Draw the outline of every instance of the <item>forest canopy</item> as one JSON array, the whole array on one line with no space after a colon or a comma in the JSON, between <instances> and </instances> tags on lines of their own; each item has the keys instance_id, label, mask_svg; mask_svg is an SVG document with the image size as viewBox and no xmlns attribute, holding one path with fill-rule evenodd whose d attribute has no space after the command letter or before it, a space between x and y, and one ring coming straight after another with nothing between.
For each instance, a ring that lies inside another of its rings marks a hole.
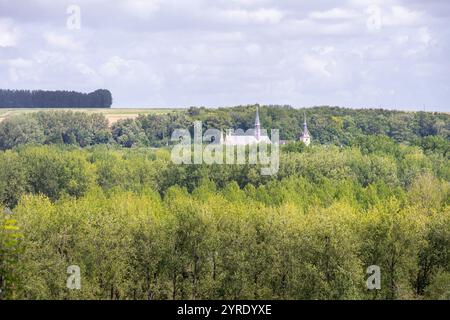
<instances>
[{"instance_id":1,"label":"forest canopy","mask_svg":"<svg viewBox=\"0 0 450 320\"><path fill-rule=\"evenodd\" d=\"M81 149L59 146L28 146L0 153L0 197L4 207L12 207L13 215L3 215L0 243L13 243L15 251L0 246L1 263L0 277L13 280L4 283L3 298L14 299L450 299L450 167L446 158L439 154L425 154L419 147L402 147L398 145L393 149L376 147L371 150L316 146L300 152L282 153L279 176L261 177L257 168L245 165L221 166L217 165L181 166L171 164L168 150L116 149L98 146ZM370 291L365 287L366 267L377 264L382 270L382 290ZM66 268L71 265L81 266L82 274L82 289L73 291L66 289ZM18 229L10 231L11 218Z\"/></svg>"},{"instance_id":2,"label":"forest canopy","mask_svg":"<svg viewBox=\"0 0 450 320\"><path fill-rule=\"evenodd\" d=\"M259 165L177 165L171 162L167 136L177 127L189 127L193 119L201 119L206 127L252 127L254 113L250 107L214 110L193 108L188 111L146 116L121 121L110 128L103 115L74 112L40 112L8 118L0 126L0 235L0 299L396 299L450 299L450 213L449 116L444 114L317 108L306 110L314 143L308 147L293 141L281 149L279 173L273 176L261 176ZM279 127L284 138L295 140L304 111L281 107L262 107L261 118L264 128ZM366 285L366 268L375 264L381 268L381 290L370 291ZM82 279L80 291L66 288L67 266L80 266Z\"/></svg>"}]
</instances>

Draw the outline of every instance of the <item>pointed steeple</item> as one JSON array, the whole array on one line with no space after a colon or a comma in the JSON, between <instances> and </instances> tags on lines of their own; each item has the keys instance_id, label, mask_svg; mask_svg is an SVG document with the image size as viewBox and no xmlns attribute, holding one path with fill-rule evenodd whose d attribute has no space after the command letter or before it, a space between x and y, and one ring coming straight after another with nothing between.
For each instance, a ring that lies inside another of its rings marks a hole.
<instances>
[{"instance_id":1,"label":"pointed steeple","mask_svg":"<svg viewBox=\"0 0 450 320\"><path fill-rule=\"evenodd\" d=\"M309 136L309 132L307 126L306 113L304 110L304 122L303 135L304 135L308 134Z\"/></svg>"},{"instance_id":2,"label":"pointed steeple","mask_svg":"<svg viewBox=\"0 0 450 320\"><path fill-rule=\"evenodd\" d=\"M311 142L311 137L307 126L306 113L304 110L304 119L303 130L302 134L300 138L300 142L301 141L307 146L309 146Z\"/></svg>"},{"instance_id":3,"label":"pointed steeple","mask_svg":"<svg viewBox=\"0 0 450 320\"><path fill-rule=\"evenodd\" d=\"M260 140L261 134L260 117L259 116L259 109L258 105L256 111L255 128L255 138L258 140Z\"/></svg>"}]
</instances>

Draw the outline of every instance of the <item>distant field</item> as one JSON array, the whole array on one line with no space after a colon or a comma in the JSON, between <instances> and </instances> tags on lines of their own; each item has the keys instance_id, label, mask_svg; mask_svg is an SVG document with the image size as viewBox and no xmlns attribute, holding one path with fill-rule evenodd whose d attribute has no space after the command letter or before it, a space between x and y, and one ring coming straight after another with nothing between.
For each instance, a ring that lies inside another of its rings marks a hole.
<instances>
[{"instance_id":1,"label":"distant field","mask_svg":"<svg viewBox=\"0 0 450 320\"><path fill-rule=\"evenodd\" d=\"M144 109L122 108L113 108L109 109L0 109L0 123L7 118L15 115L38 112L41 111L62 111L60 110L69 111L74 111L90 113L101 113L105 115L111 125L120 120L125 119L133 119L137 118L141 114L147 115L148 114L160 114L169 113L180 109L176 109L156 108L152 109L148 108Z\"/></svg>"}]
</instances>

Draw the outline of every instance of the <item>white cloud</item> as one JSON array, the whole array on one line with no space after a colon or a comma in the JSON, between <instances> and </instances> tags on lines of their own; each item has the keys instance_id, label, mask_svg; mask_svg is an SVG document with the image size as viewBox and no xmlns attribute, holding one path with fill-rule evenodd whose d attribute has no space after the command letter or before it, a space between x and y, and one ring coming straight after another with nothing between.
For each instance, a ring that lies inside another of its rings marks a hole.
<instances>
[{"instance_id":1,"label":"white cloud","mask_svg":"<svg viewBox=\"0 0 450 320\"><path fill-rule=\"evenodd\" d=\"M421 27L414 30L413 34L408 38L408 45L403 53L403 56L410 59L423 59L427 57L432 53L436 46L437 42L430 31L428 27Z\"/></svg>"},{"instance_id":2,"label":"white cloud","mask_svg":"<svg viewBox=\"0 0 450 320\"><path fill-rule=\"evenodd\" d=\"M313 50L314 51L320 55L326 55L334 52L335 51L335 47L331 46L317 46L312 48Z\"/></svg>"},{"instance_id":3,"label":"white cloud","mask_svg":"<svg viewBox=\"0 0 450 320\"><path fill-rule=\"evenodd\" d=\"M15 26L12 20L10 19L4 19L0 18L0 47L13 47L17 45L18 44L19 32L19 28Z\"/></svg>"},{"instance_id":4,"label":"white cloud","mask_svg":"<svg viewBox=\"0 0 450 320\"><path fill-rule=\"evenodd\" d=\"M410 38L409 35L408 35L400 34L402 35L398 35L394 37L395 42L399 45L403 45L409 42Z\"/></svg>"},{"instance_id":5,"label":"white cloud","mask_svg":"<svg viewBox=\"0 0 450 320\"><path fill-rule=\"evenodd\" d=\"M417 11L411 10L405 7L401 6L393 6L388 10L382 10L381 15L382 25L392 27L416 26L421 23L422 17L423 17L423 13Z\"/></svg>"},{"instance_id":6,"label":"white cloud","mask_svg":"<svg viewBox=\"0 0 450 320\"><path fill-rule=\"evenodd\" d=\"M419 29L418 36L420 42L426 46L428 46L432 44L433 38L427 27L423 27Z\"/></svg>"},{"instance_id":7,"label":"white cloud","mask_svg":"<svg viewBox=\"0 0 450 320\"><path fill-rule=\"evenodd\" d=\"M392 5L397 1L395 0L349 0L349 3L353 6L355 7L366 8L370 6L385 6Z\"/></svg>"},{"instance_id":8,"label":"white cloud","mask_svg":"<svg viewBox=\"0 0 450 320\"><path fill-rule=\"evenodd\" d=\"M137 17L142 18L147 18L154 14L155 12L159 10L162 0L120 0L120 8L125 11Z\"/></svg>"},{"instance_id":9,"label":"white cloud","mask_svg":"<svg viewBox=\"0 0 450 320\"><path fill-rule=\"evenodd\" d=\"M18 68L28 68L33 66L33 61L28 59L18 58L15 59L7 60L7 64L11 67Z\"/></svg>"},{"instance_id":10,"label":"white cloud","mask_svg":"<svg viewBox=\"0 0 450 320\"><path fill-rule=\"evenodd\" d=\"M74 40L73 37L67 34L58 34L54 32L46 32L43 36L45 40L49 45L60 49L67 50L79 50L83 49L83 45L79 42Z\"/></svg>"},{"instance_id":11,"label":"white cloud","mask_svg":"<svg viewBox=\"0 0 450 320\"><path fill-rule=\"evenodd\" d=\"M292 20L285 23L281 26L280 30L276 30L277 34L282 33L284 37L289 36L293 36L297 37L304 36L313 36L317 37L326 36L350 36L362 33L361 32L361 26L357 22L349 20L350 21L342 20L335 21L328 23L324 23L320 20L308 19L303 19L301 20Z\"/></svg>"},{"instance_id":12,"label":"white cloud","mask_svg":"<svg viewBox=\"0 0 450 320\"><path fill-rule=\"evenodd\" d=\"M114 80L114 82L132 84L140 83L145 86L150 85L158 87L160 86L163 80L158 74L156 74L150 64L137 60L125 59L119 56L114 56L100 66L98 71L99 75L106 79L110 78Z\"/></svg>"},{"instance_id":13,"label":"white cloud","mask_svg":"<svg viewBox=\"0 0 450 320\"><path fill-rule=\"evenodd\" d=\"M117 56L114 56L106 62L105 63L101 65L99 70L101 75L108 77L112 77L119 76L121 72L128 71L129 69L131 64L127 61Z\"/></svg>"},{"instance_id":14,"label":"white cloud","mask_svg":"<svg viewBox=\"0 0 450 320\"><path fill-rule=\"evenodd\" d=\"M92 77L96 77L98 76L95 70L90 67L89 66L81 62L76 64L76 67L81 74L87 76Z\"/></svg>"},{"instance_id":15,"label":"white cloud","mask_svg":"<svg viewBox=\"0 0 450 320\"><path fill-rule=\"evenodd\" d=\"M265 0L224 0L226 1L233 2L231 3L236 4L240 6L252 6L260 4L263 4L269 1Z\"/></svg>"},{"instance_id":16,"label":"white cloud","mask_svg":"<svg viewBox=\"0 0 450 320\"><path fill-rule=\"evenodd\" d=\"M258 56L260 55L262 50L260 45L253 43L254 44L249 44L245 46L245 51L252 57Z\"/></svg>"},{"instance_id":17,"label":"white cloud","mask_svg":"<svg viewBox=\"0 0 450 320\"><path fill-rule=\"evenodd\" d=\"M303 56L303 65L305 69L309 72L311 76L315 76L313 77L319 76L327 78L332 76L330 69L333 63L321 58L308 54L307 54Z\"/></svg>"},{"instance_id":18,"label":"white cloud","mask_svg":"<svg viewBox=\"0 0 450 320\"><path fill-rule=\"evenodd\" d=\"M231 10L223 11L222 15L227 19L241 23L265 23L276 24L280 22L283 17L283 13L276 9L261 9L250 11L252 10L235 9L237 10Z\"/></svg>"},{"instance_id":19,"label":"white cloud","mask_svg":"<svg viewBox=\"0 0 450 320\"><path fill-rule=\"evenodd\" d=\"M12 59L5 61L8 67L9 78L12 82L27 81L31 80L34 81L39 79L35 72L34 67L34 61L32 60L20 58Z\"/></svg>"},{"instance_id":20,"label":"white cloud","mask_svg":"<svg viewBox=\"0 0 450 320\"><path fill-rule=\"evenodd\" d=\"M309 14L309 17L313 19L352 19L357 18L360 14L353 10L338 8L333 8L333 9L325 11L314 11Z\"/></svg>"}]
</instances>

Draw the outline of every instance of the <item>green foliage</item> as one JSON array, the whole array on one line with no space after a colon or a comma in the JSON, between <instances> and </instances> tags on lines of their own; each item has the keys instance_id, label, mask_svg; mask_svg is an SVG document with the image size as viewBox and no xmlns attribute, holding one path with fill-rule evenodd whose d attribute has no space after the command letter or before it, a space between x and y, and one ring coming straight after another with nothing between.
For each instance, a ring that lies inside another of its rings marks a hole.
<instances>
[{"instance_id":1,"label":"green foliage","mask_svg":"<svg viewBox=\"0 0 450 320\"><path fill-rule=\"evenodd\" d=\"M0 202L15 212L13 217L2 216L0 220L0 287L5 289L1 299L449 299L450 249L450 168L448 161L448 134L445 116L368 110L363 113L340 108L319 108L307 111L316 141L321 142L308 147L295 142L282 147L278 176L260 176L258 165L175 165L170 161L170 148L150 149L141 146L166 146L172 129L188 125L194 119L203 119L205 126L251 128L254 115L245 106L233 109L192 108L187 111L122 121L109 129L103 117L72 113L37 113L29 117L0 124L0 136L14 133L18 143L9 143L0 154ZM262 107L261 119L267 127L284 126L284 138L295 139L302 115L291 107ZM366 268L371 265L381 266L381 290L370 291L365 287ZM68 290L66 268L77 264L81 270L81 290ZM26 126L27 120L44 134L38 140ZM71 146L20 146L26 144L67 144Z\"/></svg>"},{"instance_id":2,"label":"green foliage","mask_svg":"<svg viewBox=\"0 0 450 320\"><path fill-rule=\"evenodd\" d=\"M402 204L394 198L365 210L348 202L346 197L324 206L314 204L305 208L301 199L297 204L288 198L275 205L268 205L248 195L250 187L243 191L234 183L222 190L203 192L211 182L206 181L190 195L184 188L171 187L162 200L158 194L151 191L137 193L118 191L107 195L96 187L79 199L65 198L53 203L43 196L24 196L16 209L21 229L25 236L22 242L23 251L18 257L18 281L28 284L16 291L17 298L30 299L309 299L419 298L417 279L423 275L424 268L431 266L423 295L429 298L447 298L446 277L442 272L448 272L448 251L449 245L448 208L431 216L410 202ZM365 268L373 264L380 265L382 272L382 291L369 292L365 286ZM65 287L66 268L70 265L79 265L82 271L82 290L73 292ZM314 197L298 191L297 196Z\"/></svg>"},{"instance_id":3,"label":"green foliage","mask_svg":"<svg viewBox=\"0 0 450 320\"><path fill-rule=\"evenodd\" d=\"M288 143L282 147L282 151L290 153L296 152L297 153L303 152L306 148L306 146L304 143L296 141L294 141Z\"/></svg>"},{"instance_id":4,"label":"green foliage","mask_svg":"<svg viewBox=\"0 0 450 320\"><path fill-rule=\"evenodd\" d=\"M18 275L18 270L21 266L18 262L19 258L22 254L21 245L22 234L20 228L13 212L7 208L0 208L1 212L0 213L0 300L11 299L17 299L20 294L21 284L21 279Z\"/></svg>"},{"instance_id":5,"label":"green foliage","mask_svg":"<svg viewBox=\"0 0 450 320\"><path fill-rule=\"evenodd\" d=\"M7 151L0 153L0 202L10 207L14 207L17 203L20 197L26 192L27 188L27 181L25 168L22 166L22 162L20 157L16 152Z\"/></svg>"},{"instance_id":6,"label":"green foliage","mask_svg":"<svg viewBox=\"0 0 450 320\"><path fill-rule=\"evenodd\" d=\"M450 272L441 272L436 275L429 286L426 291L426 298L434 300L450 300Z\"/></svg>"},{"instance_id":7,"label":"green foliage","mask_svg":"<svg viewBox=\"0 0 450 320\"><path fill-rule=\"evenodd\" d=\"M442 154L443 156L448 158L450 155L450 140L440 136L427 136L425 137L417 140L416 143L419 146L428 154L431 153L435 153Z\"/></svg>"},{"instance_id":8,"label":"green foliage","mask_svg":"<svg viewBox=\"0 0 450 320\"><path fill-rule=\"evenodd\" d=\"M24 116L15 116L7 119L0 123L0 150L10 149L16 146L24 144L39 144L44 142L44 131L39 125L38 121L34 118L28 115Z\"/></svg>"},{"instance_id":9,"label":"green foliage","mask_svg":"<svg viewBox=\"0 0 450 320\"><path fill-rule=\"evenodd\" d=\"M449 183L431 169L442 155L426 155L413 148L379 152L375 149L364 153L358 148L333 148L316 146L301 153L291 152L282 155L280 175L267 180L254 180L254 168L247 166L173 166L166 151L126 150L101 147L80 150L58 147L29 147L0 154L2 202L13 205L21 199L15 210L24 238L20 243L21 252L3 266L3 276L16 265L20 267L14 277L14 295L4 298L43 299L360 299L446 298L450 256ZM382 269L382 290L373 292L365 288L365 268L375 263ZM82 290L73 292L65 287L68 265L79 265L82 271ZM413 174L397 169L416 164L419 169L426 162L427 171L418 170ZM403 173L412 181L407 188L402 186Z\"/></svg>"},{"instance_id":10,"label":"green foliage","mask_svg":"<svg viewBox=\"0 0 450 320\"><path fill-rule=\"evenodd\" d=\"M111 136L108 126L108 122L103 114L90 114L78 112L64 111L52 112L41 112L16 116L7 119L0 123L0 150L5 150L26 144L65 144L78 145L82 147L102 143L109 143Z\"/></svg>"},{"instance_id":11,"label":"green foliage","mask_svg":"<svg viewBox=\"0 0 450 320\"><path fill-rule=\"evenodd\" d=\"M83 195L91 184L92 179L91 168L82 153L76 152L62 152L50 147L33 147L20 150L19 153L23 165L26 170L27 183L28 191L37 194L43 194L54 200L59 198L66 194L77 197Z\"/></svg>"},{"instance_id":12,"label":"green foliage","mask_svg":"<svg viewBox=\"0 0 450 320\"><path fill-rule=\"evenodd\" d=\"M124 147L130 148L134 146L144 146L148 145L148 141L144 131L138 122L136 122L130 119L124 119L126 120L121 120L112 127L112 135L115 141L120 145Z\"/></svg>"},{"instance_id":13,"label":"green foliage","mask_svg":"<svg viewBox=\"0 0 450 320\"><path fill-rule=\"evenodd\" d=\"M204 108L191 108L185 111L169 111L159 114L141 115L135 119L125 119L115 123L110 129L104 116L99 114L90 115L70 112L40 112L36 114L18 116L0 123L0 149L4 150L20 145L30 143L63 144L77 144L83 147L96 144L105 144L114 143L127 148L142 146L161 147L169 145L171 136L174 130L180 128L192 130L193 121L202 121L204 130L211 128L225 130L230 128L247 130L254 127L254 114L255 106L240 106L231 108L208 109ZM361 146L363 153L372 152L393 154L399 152L397 142L409 145L417 145L427 152L440 153L448 157L450 130L450 115L442 113L407 112L366 109L358 110L334 107L317 107L305 109L297 109L287 106L260 106L260 114L262 129L280 129L280 139L295 142L300 137L305 112L308 119L309 129L316 144L322 144L342 146ZM285 147L286 151L301 151L301 147L292 144Z\"/></svg>"}]
</instances>

